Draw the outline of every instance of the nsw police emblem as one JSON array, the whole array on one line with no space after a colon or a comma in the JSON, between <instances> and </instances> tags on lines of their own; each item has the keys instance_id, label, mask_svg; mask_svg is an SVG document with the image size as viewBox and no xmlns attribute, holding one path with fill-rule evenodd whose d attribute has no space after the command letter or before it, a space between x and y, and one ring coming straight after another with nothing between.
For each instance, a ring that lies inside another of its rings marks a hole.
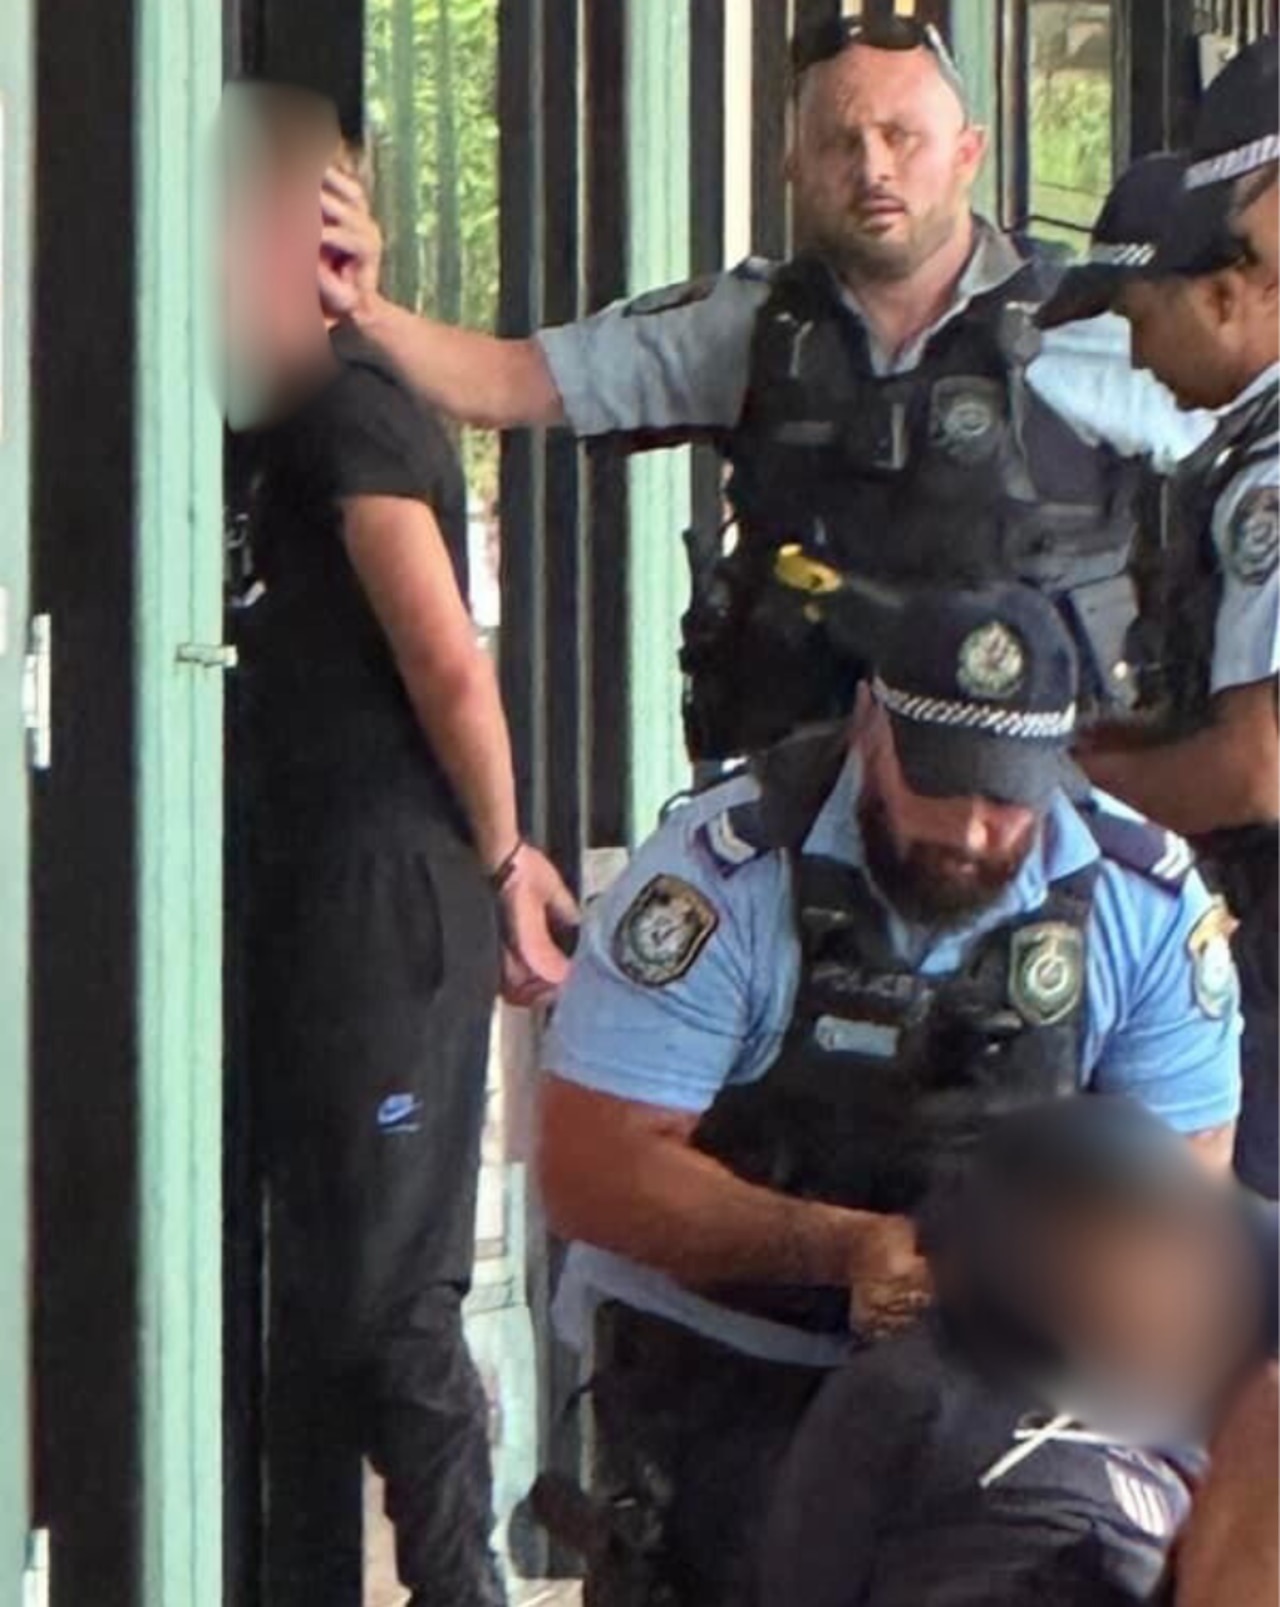
<instances>
[{"instance_id":1,"label":"nsw police emblem","mask_svg":"<svg viewBox=\"0 0 1280 1607\"><path fill-rule=\"evenodd\" d=\"M1275 573L1280 555L1280 488L1262 485L1246 493L1235 510L1228 535L1227 563L1232 573L1245 585L1259 586Z\"/></svg>"},{"instance_id":2,"label":"nsw police emblem","mask_svg":"<svg viewBox=\"0 0 1280 1607\"><path fill-rule=\"evenodd\" d=\"M984 460L994 448L1001 417L1001 399L998 387L985 386L982 381L969 381L960 386L944 381L937 386L932 399L930 432L933 440L946 454L961 464L970 465Z\"/></svg>"},{"instance_id":3,"label":"nsw police emblem","mask_svg":"<svg viewBox=\"0 0 1280 1607\"><path fill-rule=\"evenodd\" d=\"M663 988L688 973L719 924L719 917L709 900L695 887L675 876L659 875L647 883L632 903L615 931L612 956L622 973L640 986Z\"/></svg>"},{"instance_id":4,"label":"nsw police emblem","mask_svg":"<svg viewBox=\"0 0 1280 1607\"><path fill-rule=\"evenodd\" d=\"M1044 922L1026 926L1014 932L1011 945L1009 990L1011 1003L1024 1021L1035 1028L1051 1026L1067 1018L1078 1004L1082 994L1084 969L1084 949L1082 935L1077 929L1063 922Z\"/></svg>"},{"instance_id":5,"label":"nsw police emblem","mask_svg":"<svg viewBox=\"0 0 1280 1607\"><path fill-rule=\"evenodd\" d=\"M1000 700L1012 696L1021 686L1026 667L1026 654L1020 638L1002 622L994 621L971 632L961 645L956 674L958 685L971 696Z\"/></svg>"},{"instance_id":6,"label":"nsw police emblem","mask_svg":"<svg viewBox=\"0 0 1280 1607\"><path fill-rule=\"evenodd\" d=\"M1194 1000L1202 1014L1213 1020L1223 1019L1236 997L1237 981L1230 940L1239 923L1221 897L1214 899L1210 907L1195 926L1188 940L1188 951L1191 957Z\"/></svg>"}]
</instances>

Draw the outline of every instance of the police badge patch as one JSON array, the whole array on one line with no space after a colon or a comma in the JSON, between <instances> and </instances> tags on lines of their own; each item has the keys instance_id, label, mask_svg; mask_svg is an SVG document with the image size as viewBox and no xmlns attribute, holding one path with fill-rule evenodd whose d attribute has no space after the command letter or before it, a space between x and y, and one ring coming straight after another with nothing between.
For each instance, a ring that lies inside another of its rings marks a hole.
<instances>
[{"instance_id":1,"label":"police badge patch","mask_svg":"<svg viewBox=\"0 0 1280 1607\"><path fill-rule=\"evenodd\" d=\"M676 310L708 299L718 283L719 275L710 275L668 285L642 294L628 301L623 310L626 317L642 317Z\"/></svg>"},{"instance_id":2,"label":"police badge patch","mask_svg":"<svg viewBox=\"0 0 1280 1607\"><path fill-rule=\"evenodd\" d=\"M719 916L707 898L696 888L676 876L660 875L648 882L632 903L614 933L613 958L624 975L642 987L663 988L687 974L719 924Z\"/></svg>"},{"instance_id":3,"label":"police badge patch","mask_svg":"<svg viewBox=\"0 0 1280 1607\"><path fill-rule=\"evenodd\" d=\"M1193 993L1197 1007L1208 1019L1219 1020L1225 1016L1236 997L1237 981L1230 940L1239 923L1232 914L1225 900L1218 896L1191 932L1187 945L1192 964Z\"/></svg>"},{"instance_id":4,"label":"police badge patch","mask_svg":"<svg viewBox=\"0 0 1280 1607\"><path fill-rule=\"evenodd\" d=\"M1234 512L1228 534L1226 560L1231 573L1245 585L1260 586L1275 573L1280 555L1280 489L1274 486L1259 486L1245 493Z\"/></svg>"},{"instance_id":5,"label":"police badge patch","mask_svg":"<svg viewBox=\"0 0 1280 1607\"><path fill-rule=\"evenodd\" d=\"M1011 696L1020 688L1026 669L1026 654L1020 638L1002 622L994 621L971 632L961 645L956 674L958 685L969 695L998 701Z\"/></svg>"},{"instance_id":6,"label":"police badge patch","mask_svg":"<svg viewBox=\"0 0 1280 1607\"><path fill-rule=\"evenodd\" d=\"M1044 922L1026 926L1013 933L1010 952L1009 999L1019 1015L1031 1027L1048 1027L1066 1019L1079 1003L1083 989L1084 967L1084 948L1082 935L1076 928L1064 922Z\"/></svg>"},{"instance_id":7,"label":"police badge patch","mask_svg":"<svg viewBox=\"0 0 1280 1607\"><path fill-rule=\"evenodd\" d=\"M976 380L942 381L935 386L931 400L930 436L933 442L950 457L963 465L973 465L986 459L995 447L1002 418L1003 400L1002 387L991 382Z\"/></svg>"}]
</instances>

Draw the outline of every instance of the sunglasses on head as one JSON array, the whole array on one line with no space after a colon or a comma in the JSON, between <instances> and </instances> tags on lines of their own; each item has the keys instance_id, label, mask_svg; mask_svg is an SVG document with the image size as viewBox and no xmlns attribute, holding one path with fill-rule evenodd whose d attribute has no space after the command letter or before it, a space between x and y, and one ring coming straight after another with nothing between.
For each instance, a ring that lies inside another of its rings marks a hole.
<instances>
[{"instance_id":1,"label":"sunglasses on head","mask_svg":"<svg viewBox=\"0 0 1280 1607\"><path fill-rule=\"evenodd\" d=\"M793 78L797 83L808 70L839 55L854 44L861 44L871 49L902 52L924 49L934 57L943 76L967 109L967 97L959 70L939 30L934 26L912 18L894 15L882 18L832 17L798 30L791 43L791 62Z\"/></svg>"}]
</instances>

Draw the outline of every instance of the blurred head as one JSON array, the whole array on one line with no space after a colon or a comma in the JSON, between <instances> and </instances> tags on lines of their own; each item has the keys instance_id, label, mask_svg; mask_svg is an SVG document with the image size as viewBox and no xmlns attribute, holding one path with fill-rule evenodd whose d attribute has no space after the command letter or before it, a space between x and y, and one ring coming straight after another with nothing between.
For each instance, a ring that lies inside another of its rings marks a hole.
<instances>
[{"instance_id":1,"label":"blurred head","mask_svg":"<svg viewBox=\"0 0 1280 1607\"><path fill-rule=\"evenodd\" d=\"M1148 1110L1127 1100L1092 1094L1039 1106L1001 1119L988 1130L962 1183L927 1207L925 1232L944 1310L978 1362L1028 1383L1052 1411L1069 1413L1095 1430L1137 1443L1168 1444L1211 1430L1237 1378L1266 1352L1269 1315L1263 1237L1251 1225L1245 1195L1231 1181L1210 1176L1184 1139Z\"/></svg>"},{"instance_id":2,"label":"blurred head","mask_svg":"<svg viewBox=\"0 0 1280 1607\"><path fill-rule=\"evenodd\" d=\"M221 190L219 289L226 412L234 428L264 421L328 349L317 284L321 221L319 196L322 174L341 148L337 114L332 103L310 91L260 83L234 83L225 91L219 135Z\"/></svg>"},{"instance_id":3,"label":"blurred head","mask_svg":"<svg viewBox=\"0 0 1280 1607\"><path fill-rule=\"evenodd\" d=\"M954 69L917 25L892 20L879 24L839 23L810 39L798 38L793 52L796 70L791 144L786 169L792 189L797 240L802 247L819 252L843 279L906 280L955 238L968 222L971 192L985 149L985 133L969 122Z\"/></svg>"}]
</instances>

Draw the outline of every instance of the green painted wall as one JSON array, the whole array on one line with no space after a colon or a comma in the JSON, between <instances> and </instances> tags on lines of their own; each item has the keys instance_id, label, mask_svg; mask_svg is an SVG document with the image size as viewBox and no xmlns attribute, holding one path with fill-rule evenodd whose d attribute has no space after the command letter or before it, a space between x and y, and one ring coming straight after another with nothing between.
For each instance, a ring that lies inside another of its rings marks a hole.
<instances>
[{"instance_id":1,"label":"green painted wall","mask_svg":"<svg viewBox=\"0 0 1280 1607\"><path fill-rule=\"evenodd\" d=\"M28 1222L28 789L22 714L22 672L28 604L29 516L29 386L33 87L33 12L30 0L5 0L0 10L0 913L0 1421L6 1428L0 1435L0 1601L17 1603L21 1598L29 1509L27 1438L29 1361Z\"/></svg>"},{"instance_id":2,"label":"green painted wall","mask_svg":"<svg viewBox=\"0 0 1280 1607\"><path fill-rule=\"evenodd\" d=\"M216 1607L221 1599L221 1272L222 670L182 660L183 646L219 643L222 629L221 428L211 384L211 140L221 72L220 7L211 0L142 0L138 42L139 346L138 729L142 1187L141 1233L144 1499L144 1587L146 1607Z\"/></svg>"},{"instance_id":3,"label":"green painted wall","mask_svg":"<svg viewBox=\"0 0 1280 1607\"><path fill-rule=\"evenodd\" d=\"M631 462L630 603L631 766L630 831L635 841L651 830L662 802L689 783L680 717L679 620L688 600L688 578L681 535L691 516L690 453L684 450L645 454ZM629 208L629 285L634 292L686 278L690 270L689 207L689 133L686 107L690 49L688 7L649 0L630 0L627 17Z\"/></svg>"}]
</instances>

